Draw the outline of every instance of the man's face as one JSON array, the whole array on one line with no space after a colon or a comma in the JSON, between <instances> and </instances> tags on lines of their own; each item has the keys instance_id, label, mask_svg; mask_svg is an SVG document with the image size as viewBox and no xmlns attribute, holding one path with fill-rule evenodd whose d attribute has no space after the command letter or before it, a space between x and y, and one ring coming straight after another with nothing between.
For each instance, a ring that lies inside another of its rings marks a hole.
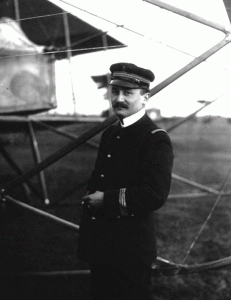
<instances>
[{"instance_id":1,"label":"man's face","mask_svg":"<svg viewBox=\"0 0 231 300\"><path fill-rule=\"evenodd\" d=\"M140 110L144 107L149 97L149 93L146 93L142 95L141 90L142 89L134 89L126 87L118 86L112 86L111 89L111 98L112 106L114 110L115 113L119 119L123 119L134 114Z\"/></svg>"}]
</instances>

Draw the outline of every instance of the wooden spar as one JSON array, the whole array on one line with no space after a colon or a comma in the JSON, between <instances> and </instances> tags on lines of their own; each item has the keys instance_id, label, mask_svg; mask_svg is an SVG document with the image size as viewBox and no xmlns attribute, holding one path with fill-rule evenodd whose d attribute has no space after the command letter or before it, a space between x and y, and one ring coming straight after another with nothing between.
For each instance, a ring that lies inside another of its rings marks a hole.
<instances>
[{"instance_id":1,"label":"wooden spar","mask_svg":"<svg viewBox=\"0 0 231 300\"><path fill-rule=\"evenodd\" d=\"M201 55L196 58L191 62L181 69L176 72L165 80L160 83L153 88L152 88L150 92L150 96L152 96L156 94L186 73L195 67L214 54L225 46L229 43L231 42L230 35L228 35L228 36L210 49Z\"/></svg>"},{"instance_id":2,"label":"wooden spar","mask_svg":"<svg viewBox=\"0 0 231 300\"><path fill-rule=\"evenodd\" d=\"M69 227L70 228L74 229L78 231L79 229L79 225L72 223L61 218L57 217L53 215L38 209L27 204L17 200L9 196L7 196L3 197L7 200L12 202L33 212L38 214L42 216L53 220L61 224Z\"/></svg>"},{"instance_id":3,"label":"wooden spar","mask_svg":"<svg viewBox=\"0 0 231 300\"><path fill-rule=\"evenodd\" d=\"M193 193L189 193L181 194L170 194L168 197L168 199L174 200L178 199L191 198L200 198L208 196L208 193L204 192L199 193L197 192Z\"/></svg>"},{"instance_id":4,"label":"wooden spar","mask_svg":"<svg viewBox=\"0 0 231 300\"><path fill-rule=\"evenodd\" d=\"M197 193L199 192L195 193L197 192L193 193L179 194L170 194L168 197L168 199L174 200L178 199L187 198L198 198L207 197L208 195L208 191L207 193L205 192ZM226 192L222 193L222 196L229 196L231 195L231 191Z\"/></svg>"},{"instance_id":5,"label":"wooden spar","mask_svg":"<svg viewBox=\"0 0 231 300\"><path fill-rule=\"evenodd\" d=\"M191 114L187 116L182 120L181 120L175 124L166 129L167 132L169 132L180 126L182 124L189 120L195 116L197 116L195 115L206 107L211 104L216 100L218 99L216 99L210 102L206 102L202 107L195 111Z\"/></svg>"},{"instance_id":6,"label":"wooden spar","mask_svg":"<svg viewBox=\"0 0 231 300\"><path fill-rule=\"evenodd\" d=\"M107 32L105 32L102 36L102 40L104 49L105 51L108 50L107 34ZM106 74L107 80L107 88L108 86L107 91L107 92L109 96L110 81L111 75L110 77L109 73ZM110 117L113 113L112 105L110 97L109 98L109 106L108 113L109 111L109 115Z\"/></svg>"},{"instance_id":7,"label":"wooden spar","mask_svg":"<svg viewBox=\"0 0 231 300\"><path fill-rule=\"evenodd\" d=\"M188 264L176 264L165 259L157 257L156 261L152 266L152 276L168 276L183 275L208 271L213 270L218 270L227 267L231 266L231 256L228 257L224 258L218 260L200 264L186 265ZM78 231L79 227L78 225L57 217L48 213L21 202L9 196L5 196L5 199L10 201L20 206L28 209L35 213L58 222L58 223L66 226L70 228ZM42 272L27 272L18 274L14 274L10 273L1 274L1 276L12 276L10 277L18 276L22 277L23 276L42 276L73 275L77 276L88 275L90 274L89 270L74 270L70 271L64 271Z\"/></svg>"},{"instance_id":8,"label":"wooden spar","mask_svg":"<svg viewBox=\"0 0 231 300\"><path fill-rule=\"evenodd\" d=\"M37 120L32 118L30 118L30 120L38 124L43 127L48 129L58 134L74 140L75 140L80 137L79 136L75 134L67 132L61 129L58 129L53 126L47 124L42 121ZM95 142L88 140L86 143L96 148L100 147L99 146L99 144Z\"/></svg>"},{"instance_id":9,"label":"wooden spar","mask_svg":"<svg viewBox=\"0 0 231 300\"><path fill-rule=\"evenodd\" d=\"M0 153L5 159L11 167L18 175L22 175L23 173L23 172L18 165L10 155L0 143ZM40 198L41 198L41 195L37 190L30 182L28 179L23 185L28 199L29 199L30 191L31 190L36 195Z\"/></svg>"},{"instance_id":10,"label":"wooden spar","mask_svg":"<svg viewBox=\"0 0 231 300\"><path fill-rule=\"evenodd\" d=\"M185 275L195 273L199 273L208 271L213 270L218 270L227 267L231 266L231 256L220 259L206 263L189 265L183 264L176 264L162 259L158 257L157 260L156 265L155 263L152 267L152 275L155 276L162 276L160 275L168 276L181 275Z\"/></svg>"},{"instance_id":11,"label":"wooden spar","mask_svg":"<svg viewBox=\"0 0 231 300\"><path fill-rule=\"evenodd\" d=\"M203 231L211 217L213 212L215 209L222 196L222 194L229 182L230 177L231 173L231 168L230 170L227 177L224 182L218 195L218 196L211 209L208 216L200 229L195 237L188 250L182 262L182 263L186 263L185 262L188 256L192 250L199 237Z\"/></svg>"},{"instance_id":12,"label":"wooden spar","mask_svg":"<svg viewBox=\"0 0 231 300\"><path fill-rule=\"evenodd\" d=\"M106 32L101 31L99 32L98 32L90 36L88 36L77 41L73 42L72 41L72 46L76 46L81 44L87 41L89 41L97 37L102 36L108 33ZM126 47L126 45L122 46L120 47Z\"/></svg>"},{"instance_id":13,"label":"wooden spar","mask_svg":"<svg viewBox=\"0 0 231 300\"><path fill-rule=\"evenodd\" d=\"M187 179L178 175L174 174L172 174L172 178L173 178L182 182L186 183L190 185L206 191L213 194L218 195L220 194L220 192L212 188L210 188L201 184L195 182ZM222 194L223 196L223 193Z\"/></svg>"},{"instance_id":14,"label":"wooden spar","mask_svg":"<svg viewBox=\"0 0 231 300\"><path fill-rule=\"evenodd\" d=\"M15 11L15 15L17 23L20 25L20 18L19 5L18 0L14 0Z\"/></svg>"},{"instance_id":15,"label":"wooden spar","mask_svg":"<svg viewBox=\"0 0 231 300\"><path fill-rule=\"evenodd\" d=\"M6 277L10 278L21 277L19 278L26 277L45 277L64 276L89 276L90 274L90 270L64 270L60 271L49 271L29 272L31 271L27 272L13 273L12 272L8 273L0 273L0 277L2 277L6 278Z\"/></svg>"},{"instance_id":16,"label":"wooden spar","mask_svg":"<svg viewBox=\"0 0 231 300\"><path fill-rule=\"evenodd\" d=\"M107 34L107 33L106 31L103 35L102 33L102 40L103 46L105 51L108 50Z\"/></svg>"},{"instance_id":17,"label":"wooden spar","mask_svg":"<svg viewBox=\"0 0 231 300\"><path fill-rule=\"evenodd\" d=\"M64 146L53 154L45 159L34 167L20 176L8 183L5 188L1 191L1 195L5 195L19 185L34 175L38 173L54 163L61 158L79 146L83 144L88 140L100 132L113 123L117 120L117 116L113 115L102 122L98 124L84 133L77 139L72 141L66 145Z\"/></svg>"},{"instance_id":18,"label":"wooden spar","mask_svg":"<svg viewBox=\"0 0 231 300\"><path fill-rule=\"evenodd\" d=\"M180 264L176 264L164 259L157 257L156 263L152 265L152 277L163 276L169 276L184 275L196 273L201 273L213 270L217 270L225 268L231 266L231 256L205 263L200 264L186 265ZM1 273L0 276L3 277L11 277L9 278L16 277L43 277L66 276L90 276L90 270L66 270L65 271L31 272L9 273Z\"/></svg>"},{"instance_id":19,"label":"wooden spar","mask_svg":"<svg viewBox=\"0 0 231 300\"><path fill-rule=\"evenodd\" d=\"M144 1L152 4L157 6L161 8L172 12L187 18L205 25L223 32L226 34L230 32L223 26L219 24L205 19L199 16L184 10L178 8L170 5L161 1L157 0L142 0Z\"/></svg>"},{"instance_id":20,"label":"wooden spar","mask_svg":"<svg viewBox=\"0 0 231 300\"><path fill-rule=\"evenodd\" d=\"M65 32L65 38L67 50L67 54L69 59L71 58L71 47L70 34L68 21L67 12L64 12L63 15L64 28Z\"/></svg>"},{"instance_id":21,"label":"wooden spar","mask_svg":"<svg viewBox=\"0 0 231 300\"><path fill-rule=\"evenodd\" d=\"M41 158L37 140L34 130L33 126L30 120L28 118L28 123L30 136L31 144L32 149L34 158L36 164L41 162ZM39 171L39 178L43 193L44 199L43 199L45 204L47 205L50 204L49 197L48 199L48 194L45 177L44 172L45 171L41 171L40 173Z\"/></svg>"},{"instance_id":22,"label":"wooden spar","mask_svg":"<svg viewBox=\"0 0 231 300\"><path fill-rule=\"evenodd\" d=\"M71 48L70 33L68 21L68 16L66 11L63 15L64 26L65 34L66 45L67 49L67 53L69 65L70 78L71 84L72 97L73 101L73 105L74 115L76 112L76 101L75 96L73 83L72 70L71 58L72 56Z\"/></svg>"}]
</instances>

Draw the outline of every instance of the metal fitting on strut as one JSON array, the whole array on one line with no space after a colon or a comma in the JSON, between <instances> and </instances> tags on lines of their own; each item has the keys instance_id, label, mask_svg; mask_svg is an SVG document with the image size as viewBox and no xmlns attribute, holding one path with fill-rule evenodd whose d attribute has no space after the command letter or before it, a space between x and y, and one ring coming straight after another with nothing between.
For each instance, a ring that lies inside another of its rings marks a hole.
<instances>
[{"instance_id":1,"label":"metal fitting on strut","mask_svg":"<svg viewBox=\"0 0 231 300\"><path fill-rule=\"evenodd\" d=\"M4 196L5 196L5 189L2 189L0 193L0 200L3 202L7 201L6 200Z\"/></svg>"}]
</instances>

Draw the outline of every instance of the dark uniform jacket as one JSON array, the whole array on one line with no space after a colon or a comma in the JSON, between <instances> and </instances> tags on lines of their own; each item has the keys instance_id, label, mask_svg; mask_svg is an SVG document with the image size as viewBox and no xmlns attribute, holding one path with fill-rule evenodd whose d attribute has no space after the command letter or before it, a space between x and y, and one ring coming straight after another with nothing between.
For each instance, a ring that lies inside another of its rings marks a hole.
<instances>
[{"instance_id":1,"label":"dark uniform jacket","mask_svg":"<svg viewBox=\"0 0 231 300\"><path fill-rule=\"evenodd\" d=\"M169 193L171 181L171 174L173 162L173 154L171 142L166 132L159 129L146 114L142 118L135 123L122 129L120 123L110 126L102 135L98 155L93 173L89 183L88 190L90 194L96 191L104 191L104 200L103 207L93 216L84 204L80 226L78 252L79 258L85 261L96 263L128 263L137 262L150 263L156 260L156 250L155 227L154 211L160 208L165 202Z\"/></svg>"}]
</instances>

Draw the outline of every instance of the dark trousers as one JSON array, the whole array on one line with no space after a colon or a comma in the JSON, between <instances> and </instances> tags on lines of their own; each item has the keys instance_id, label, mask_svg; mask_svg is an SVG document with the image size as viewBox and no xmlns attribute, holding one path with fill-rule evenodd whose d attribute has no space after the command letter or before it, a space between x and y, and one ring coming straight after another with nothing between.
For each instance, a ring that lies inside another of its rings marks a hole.
<instances>
[{"instance_id":1,"label":"dark trousers","mask_svg":"<svg viewBox=\"0 0 231 300\"><path fill-rule=\"evenodd\" d=\"M152 298L151 283L151 267L143 264L133 263L135 264L91 264L90 268L91 270L91 287L92 299L97 300L133 300L135 299L148 300L155 299Z\"/></svg>"}]
</instances>

